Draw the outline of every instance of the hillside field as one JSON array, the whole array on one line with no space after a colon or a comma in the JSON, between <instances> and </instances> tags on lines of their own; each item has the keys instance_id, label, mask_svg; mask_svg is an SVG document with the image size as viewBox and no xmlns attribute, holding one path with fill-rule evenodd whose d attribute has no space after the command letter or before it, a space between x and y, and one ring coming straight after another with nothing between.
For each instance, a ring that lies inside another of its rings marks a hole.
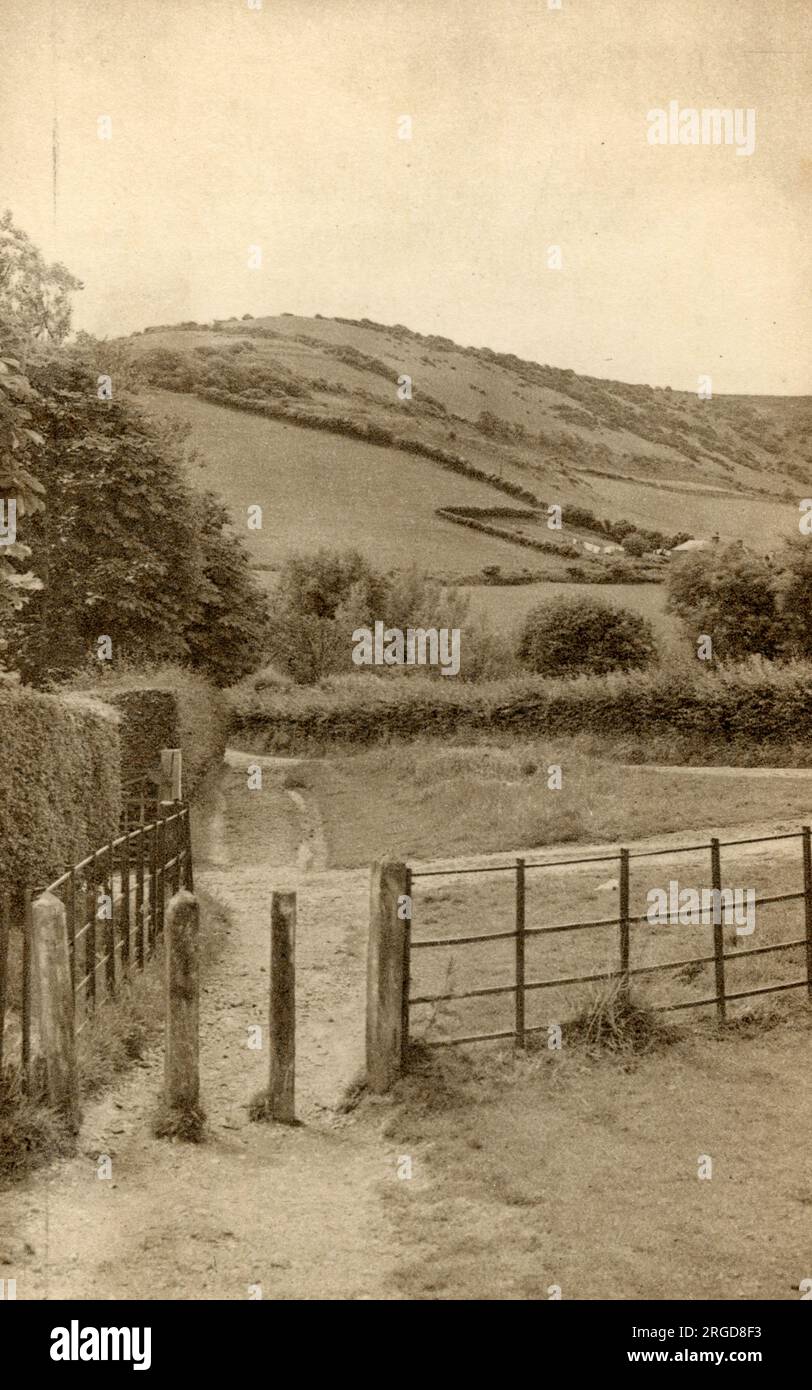
<instances>
[{"instance_id":1,"label":"hillside field","mask_svg":"<svg viewBox=\"0 0 812 1390\"><path fill-rule=\"evenodd\" d=\"M464 574L489 563L517 569L557 564L556 558L453 526L433 516L435 507L504 505L505 495L496 488L455 475L431 459L341 436L340 425L387 430L399 438L461 455L468 464L532 492L542 501L587 507L597 516L662 531L743 540L757 552L771 552L784 536L797 534L798 502L812 487L812 404L808 398L712 398L578 376L574 372L414 333L404 327L286 315L152 329L122 341L150 390L148 407L192 422L192 440L201 451L203 477L223 494L237 518L252 501L265 504L264 532L248 534L257 562L276 563L284 552L331 540L356 544L385 568L407 564ZM230 410L195 398L198 390L222 390L244 404L268 404L320 423L319 430ZM398 398L398 383L409 377L412 398Z\"/></svg>"}]
</instances>

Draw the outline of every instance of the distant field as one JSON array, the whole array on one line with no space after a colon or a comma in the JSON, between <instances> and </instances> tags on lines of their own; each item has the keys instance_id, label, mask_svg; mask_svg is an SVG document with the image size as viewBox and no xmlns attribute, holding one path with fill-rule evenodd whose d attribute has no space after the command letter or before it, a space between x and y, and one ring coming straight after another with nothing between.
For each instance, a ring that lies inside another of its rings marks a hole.
<instances>
[{"instance_id":1,"label":"distant field","mask_svg":"<svg viewBox=\"0 0 812 1390\"><path fill-rule=\"evenodd\" d=\"M185 395L153 392L144 397L153 413L191 422L191 444L200 451L200 466L194 470L194 480L217 491L226 501L238 526L249 505L259 503L263 509L263 529L244 532L253 557L260 563L279 563L288 553L326 546L355 547L384 569L415 565L430 573L471 571L493 563L509 569L527 563L527 552L494 538L461 528L434 516L434 508L440 504L484 506L497 504L504 499L488 487L440 470L434 463L405 453L234 411Z\"/></svg>"}]
</instances>

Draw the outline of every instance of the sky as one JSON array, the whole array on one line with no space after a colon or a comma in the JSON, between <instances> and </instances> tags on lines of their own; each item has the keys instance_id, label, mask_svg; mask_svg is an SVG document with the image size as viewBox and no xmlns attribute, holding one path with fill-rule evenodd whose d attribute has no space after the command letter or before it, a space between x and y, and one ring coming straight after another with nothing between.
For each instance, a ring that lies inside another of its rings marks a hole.
<instances>
[{"instance_id":1,"label":"sky","mask_svg":"<svg viewBox=\"0 0 812 1390\"><path fill-rule=\"evenodd\" d=\"M157 323L286 312L373 318L598 376L696 391L699 375L712 375L714 393L802 394L810 392L811 172L808 106L811 0L563 0L551 10L549 0L260 0L116 0L0 0L0 199L50 259L61 259L84 283L74 313L74 326L109 337ZM670 104L754 111L754 153L740 156L734 146L650 144L648 112ZM561 269L551 269L549 247L560 247ZM111 138L100 138L99 118L107 116Z\"/></svg>"}]
</instances>

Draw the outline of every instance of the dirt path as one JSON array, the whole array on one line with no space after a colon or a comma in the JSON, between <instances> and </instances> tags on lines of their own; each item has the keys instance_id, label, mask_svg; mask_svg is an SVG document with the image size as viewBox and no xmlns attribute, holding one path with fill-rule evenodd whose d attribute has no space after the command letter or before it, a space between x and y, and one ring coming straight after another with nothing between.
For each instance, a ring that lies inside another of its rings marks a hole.
<instances>
[{"instance_id":1,"label":"dirt path","mask_svg":"<svg viewBox=\"0 0 812 1390\"><path fill-rule=\"evenodd\" d=\"M367 874L359 871L324 872L318 830L303 807L282 785L284 770L274 759L232 754L214 813L198 834L196 883L227 906L232 922L225 951L204 984L201 1006L201 1078L211 1137L199 1147L152 1139L149 1120L161 1084L162 1050L158 1050L115 1091L86 1109L77 1158L56 1164L0 1197L0 1273L17 1280L17 1298L76 1298L241 1299L258 1283L265 1299L385 1298L390 1265L388 1232L381 1212L380 1183L394 1173L394 1162L379 1134L385 1105L342 1115L335 1108L363 1066ZM246 1104L267 1080L267 1052L249 1049L249 1028L267 1023L268 906L273 888L297 888L297 1111L304 1123L297 1129L249 1122ZM263 765L263 790L248 791L245 767L253 760ZM98 1154L112 1157L112 1179L97 1177Z\"/></svg>"}]
</instances>

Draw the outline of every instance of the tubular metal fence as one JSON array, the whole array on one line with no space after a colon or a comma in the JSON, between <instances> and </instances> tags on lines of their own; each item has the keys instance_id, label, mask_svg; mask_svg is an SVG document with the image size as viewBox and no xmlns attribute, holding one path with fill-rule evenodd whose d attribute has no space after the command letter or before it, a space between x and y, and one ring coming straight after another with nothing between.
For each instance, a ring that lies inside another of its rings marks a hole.
<instances>
[{"instance_id":1,"label":"tubular metal fence","mask_svg":"<svg viewBox=\"0 0 812 1390\"><path fill-rule=\"evenodd\" d=\"M713 965L715 986L712 995L656 1005L658 1012L714 1005L719 1022L725 1022L729 1002L767 994L805 988L812 1002L812 855L810 826L797 832L721 842L715 838L706 843L632 852L625 848L602 855L534 863L519 857L509 864L456 869L407 869L407 890L411 903L401 1021L402 1055L404 1062L409 1051L412 1008L462 1000L513 995L514 1005L512 1026L496 1031L422 1040L426 1046L441 1046L513 1038L522 1047L528 1034L548 1030L549 1023L527 1026L525 1016L527 994L532 991L613 981L626 993L633 978ZM648 914L630 914L630 861L660 856L709 851L711 888L722 892L721 849L737 846L766 844L778 840L800 840L803 887L799 891L755 896L753 907L796 901L803 902L804 934L791 940L727 952L721 914L713 914L713 953L648 965L632 967L631 928L650 921ZM461 935L414 938L415 906L412 888L414 881L502 873L514 875L515 886L514 924L511 930L477 931ZM618 866L618 915L590 921L574 921L538 927L526 926L526 876L530 871L612 863ZM489 942L514 941L513 982L473 988L411 995L412 953L451 947L468 947ZM526 979L526 951L528 939L617 927L617 965L609 970L542 979ZM726 963L805 947L805 974L800 978L731 992L726 983Z\"/></svg>"}]
</instances>

